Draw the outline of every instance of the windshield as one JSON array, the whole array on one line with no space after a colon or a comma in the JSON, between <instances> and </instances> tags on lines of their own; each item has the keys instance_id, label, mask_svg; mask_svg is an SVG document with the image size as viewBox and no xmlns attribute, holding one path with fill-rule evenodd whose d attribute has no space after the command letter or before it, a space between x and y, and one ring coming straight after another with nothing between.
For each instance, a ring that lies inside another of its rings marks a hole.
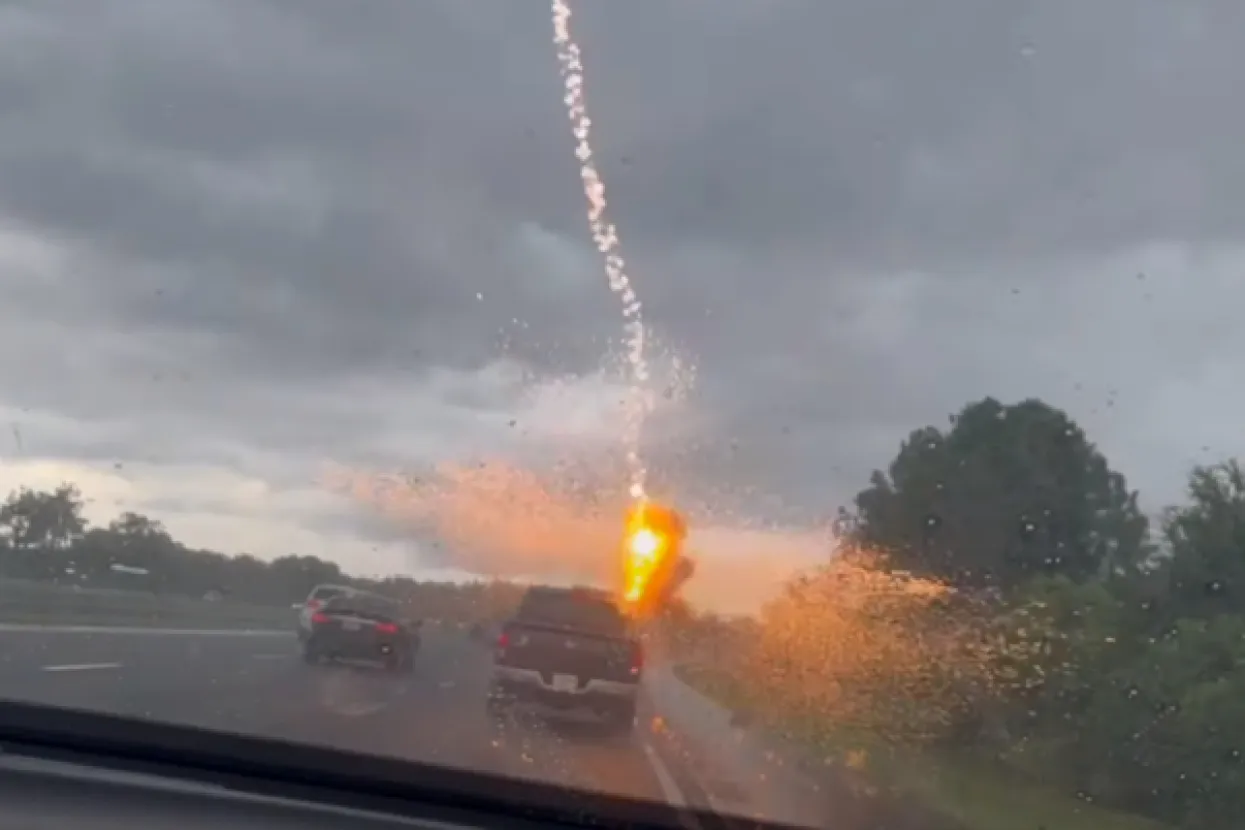
<instances>
[{"instance_id":1,"label":"windshield","mask_svg":"<svg viewBox=\"0 0 1245 830\"><path fill-rule=\"evenodd\" d=\"M0 456L0 697L373 755L441 768L548 784L590 814L603 794L813 827L915 827L936 830L1238 830L1245 826L1245 440L1235 399L1245 380L1245 114L1245 5L1224 0L418 0L11 0L0 4Z\"/></svg>"}]
</instances>

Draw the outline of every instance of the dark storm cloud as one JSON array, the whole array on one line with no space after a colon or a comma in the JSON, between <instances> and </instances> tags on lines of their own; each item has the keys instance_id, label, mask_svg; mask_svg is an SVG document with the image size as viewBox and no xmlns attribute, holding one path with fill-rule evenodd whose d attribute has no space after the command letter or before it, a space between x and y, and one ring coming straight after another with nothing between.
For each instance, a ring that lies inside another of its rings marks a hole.
<instances>
[{"instance_id":1,"label":"dark storm cloud","mask_svg":"<svg viewBox=\"0 0 1245 830\"><path fill-rule=\"evenodd\" d=\"M0 138L0 199L11 216L90 242L118 264L107 276L83 274L81 279L120 315L255 337L265 350L286 348L289 366L318 340L334 346L313 358L322 373L332 361L389 365L398 354L426 353L425 361L478 363L496 351L499 332L516 317L544 327L575 322L575 315L551 303L531 273L510 268L520 222L531 221L532 212L495 209L492 180L509 168L532 168L524 148L541 142L523 123L530 118L567 143L543 14L532 18L529 70L508 82L507 60L486 27L482 37L431 5L414 17L399 3L342 21L313 7L176 3L158 10L145 3L30 6L7 75L12 129ZM560 179L564 215L574 217L580 201L573 167L564 153L559 164L538 174ZM159 289L126 273L138 261L173 272ZM255 308L254 297L286 295L284 308ZM524 114L510 97L525 90L538 115Z\"/></svg>"},{"instance_id":2,"label":"dark storm cloud","mask_svg":"<svg viewBox=\"0 0 1245 830\"><path fill-rule=\"evenodd\" d=\"M405 315L404 336L427 329L448 342L447 318L472 354L514 313L570 327L575 315L550 311L531 274L508 270L504 240L525 220L583 239L583 221L550 49L546 4L373 3L363 12L326 3L170 3L26 4L5 75L11 125L0 147L0 191L10 213L100 242L120 255L211 268L212 277L156 307L109 281L121 307L219 328L267 281L292 284L298 311L332 308L335 323L377 333L378 314ZM1240 225L1238 191L1245 168L1234 160L1245 129L1229 105L1245 74L1235 55L1242 13L1228 4L955 2L774 3L763 13L717 15L704 4L587 5L576 19L589 59L590 93L619 220L636 250L697 243L757 251L817 237L856 266L928 264L931 257L971 258L1014 251L1067 253L1069 246L1111 247L1135 239L1221 235ZM586 292L596 326L608 307ZM271 328L238 315L245 331ZM475 304L477 289L497 302Z\"/></svg>"},{"instance_id":3,"label":"dark storm cloud","mask_svg":"<svg viewBox=\"0 0 1245 830\"><path fill-rule=\"evenodd\" d=\"M741 501L748 486L804 501L814 513L850 490L912 428L983 394L1068 393L1061 371L1082 372L1095 391L1110 384L1071 352L1064 371L1045 363L1067 341L1095 354L1121 335L1067 336L1050 321L1093 323L1033 293L1095 281L1095 301L1133 310L1119 325L1149 318L1130 262L1096 263L1154 241L1233 246L1245 221L1245 127L1234 93L1245 85L1245 10L1231 2L953 0L852 2L577 3L574 25L584 48L596 144L629 261L656 334L701 369L689 421L701 434L660 448L657 474ZM332 0L40 0L0 9L0 211L11 234L30 233L74 253L54 267L25 254L9 273L55 272L55 280L11 279L6 330L40 359L0 358L12 402L86 419L130 420L134 440L233 466L250 446L272 453L383 458L418 440L419 407L441 406L437 419L468 421L489 407L457 407L428 374L435 366L475 371L505 352L545 370L593 370L619 335L617 307L591 250L543 0L338 3ZM131 432L84 433L118 456ZM1207 343L1185 356L1198 361L1218 347Z\"/></svg>"},{"instance_id":4,"label":"dark storm cloud","mask_svg":"<svg viewBox=\"0 0 1245 830\"><path fill-rule=\"evenodd\" d=\"M583 16L599 22L584 39L594 49L596 96L609 104L605 124L644 118L649 128L624 149L634 162L614 190L632 220L678 239L739 237L757 247L816 234L834 243L837 256L865 265L928 265L933 257L961 260L990 255L1070 254L1077 247L1098 251L1154 237L1223 238L1241 225L1239 193L1245 172L1236 155L1245 127L1231 101L1245 74L1237 46L1245 28L1245 11L1228 2L1003 2L955 0L944 3L779 3L745 29L706 39L689 23L679 46L627 66L645 35L623 26L623 36L609 25L626 13L619 6L595 7ZM654 83L648 72L666 73L667 83ZM653 10L650 25L659 29L661 15Z\"/></svg>"}]
</instances>

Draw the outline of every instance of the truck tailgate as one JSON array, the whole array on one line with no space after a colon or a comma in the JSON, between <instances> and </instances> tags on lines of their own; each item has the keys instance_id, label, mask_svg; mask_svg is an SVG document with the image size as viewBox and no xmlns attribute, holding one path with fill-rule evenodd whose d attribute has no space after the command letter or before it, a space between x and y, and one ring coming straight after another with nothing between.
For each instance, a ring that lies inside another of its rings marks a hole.
<instances>
[{"instance_id":1,"label":"truck tailgate","mask_svg":"<svg viewBox=\"0 0 1245 830\"><path fill-rule=\"evenodd\" d=\"M592 679L632 682L638 680L639 662L638 645L630 640L605 636L561 627L527 623L512 622L505 630L496 655L496 662L500 665L539 671L547 681L555 674L575 675L581 684Z\"/></svg>"}]
</instances>

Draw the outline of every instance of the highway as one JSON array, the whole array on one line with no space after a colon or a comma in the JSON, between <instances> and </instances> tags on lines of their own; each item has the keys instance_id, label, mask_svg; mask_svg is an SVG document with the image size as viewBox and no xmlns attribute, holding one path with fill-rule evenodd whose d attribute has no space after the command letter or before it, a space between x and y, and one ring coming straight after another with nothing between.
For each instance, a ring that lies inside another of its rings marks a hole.
<instances>
[{"instance_id":1,"label":"highway","mask_svg":"<svg viewBox=\"0 0 1245 830\"><path fill-rule=\"evenodd\" d=\"M303 742L535 779L573 787L679 804L683 794L641 727L631 738L609 738L584 728L530 721L493 724L485 714L483 702L489 662L489 651L456 627L426 625L418 665L410 676L392 676L373 668L338 665L309 666L302 662L293 634L235 632L141 631L118 629L29 628L0 625L0 695L7 699L48 703Z\"/></svg>"}]
</instances>

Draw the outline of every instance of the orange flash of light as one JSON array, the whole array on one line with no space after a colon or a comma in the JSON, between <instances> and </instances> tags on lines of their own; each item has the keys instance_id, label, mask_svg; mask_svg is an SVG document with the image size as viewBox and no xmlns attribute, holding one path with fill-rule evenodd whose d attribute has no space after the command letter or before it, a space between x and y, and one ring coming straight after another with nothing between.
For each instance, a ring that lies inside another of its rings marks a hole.
<instances>
[{"instance_id":1,"label":"orange flash of light","mask_svg":"<svg viewBox=\"0 0 1245 830\"><path fill-rule=\"evenodd\" d=\"M678 558L685 531L682 519L671 509L649 503L642 503L633 507L628 514L622 559L622 597L625 604L634 610L657 601L665 580L669 578L675 562Z\"/></svg>"}]
</instances>

